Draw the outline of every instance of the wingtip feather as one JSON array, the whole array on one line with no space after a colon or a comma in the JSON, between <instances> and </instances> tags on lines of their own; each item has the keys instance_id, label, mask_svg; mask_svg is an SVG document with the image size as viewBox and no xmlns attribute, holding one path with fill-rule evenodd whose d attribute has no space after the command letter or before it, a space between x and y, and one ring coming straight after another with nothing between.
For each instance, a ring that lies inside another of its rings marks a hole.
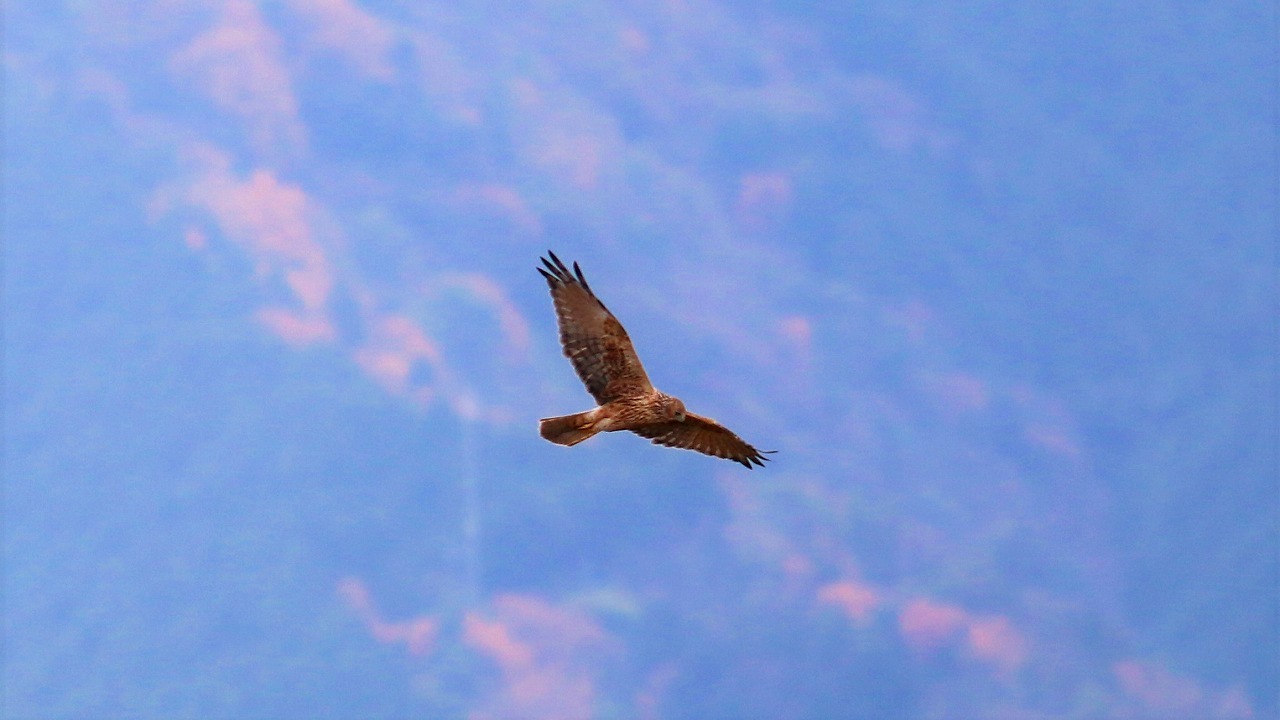
<instances>
[{"instance_id":1,"label":"wingtip feather","mask_svg":"<svg viewBox=\"0 0 1280 720\"><path fill-rule=\"evenodd\" d=\"M590 289L588 284L576 260L573 265L574 273L578 282L585 288Z\"/></svg>"},{"instance_id":2,"label":"wingtip feather","mask_svg":"<svg viewBox=\"0 0 1280 720\"><path fill-rule=\"evenodd\" d=\"M564 281L571 281L572 277L569 272L567 267L561 259L552 252L548 251L551 258L554 262L557 273Z\"/></svg>"},{"instance_id":3,"label":"wingtip feather","mask_svg":"<svg viewBox=\"0 0 1280 720\"><path fill-rule=\"evenodd\" d=\"M536 268L547 279L553 289L558 285L563 285L576 283L580 285L594 297L594 294L579 265L575 260L572 266L572 271L553 251L547 250L547 257L539 258L545 268Z\"/></svg>"},{"instance_id":4,"label":"wingtip feather","mask_svg":"<svg viewBox=\"0 0 1280 720\"><path fill-rule=\"evenodd\" d=\"M761 467L765 467L765 463L770 461L773 459L765 456L767 455L774 454L778 451L774 450L765 451L761 450L756 450L754 455L750 456L748 459L757 466ZM751 469L750 464L747 469Z\"/></svg>"}]
</instances>

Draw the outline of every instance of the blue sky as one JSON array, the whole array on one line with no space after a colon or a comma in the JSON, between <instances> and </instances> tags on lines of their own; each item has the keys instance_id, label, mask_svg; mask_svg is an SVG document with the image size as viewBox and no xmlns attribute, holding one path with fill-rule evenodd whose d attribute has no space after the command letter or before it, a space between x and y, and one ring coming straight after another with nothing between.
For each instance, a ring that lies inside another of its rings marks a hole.
<instances>
[{"instance_id":1,"label":"blue sky","mask_svg":"<svg viewBox=\"0 0 1280 720\"><path fill-rule=\"evenodd\" d=\"M777 717L1276 717L1275 269L1276 183L1274 8L1229 6L870 3L836 7L756 2L482 3L163 1L56 3L8 8L5 46L5 710L12 717L156 716ZM630 332L655 384L778 456L760 471L611 434L567 451L537 438L536 419L590 406L560 351L537 259L548 249L577 262Z\"/></svg>"}]
</instances>

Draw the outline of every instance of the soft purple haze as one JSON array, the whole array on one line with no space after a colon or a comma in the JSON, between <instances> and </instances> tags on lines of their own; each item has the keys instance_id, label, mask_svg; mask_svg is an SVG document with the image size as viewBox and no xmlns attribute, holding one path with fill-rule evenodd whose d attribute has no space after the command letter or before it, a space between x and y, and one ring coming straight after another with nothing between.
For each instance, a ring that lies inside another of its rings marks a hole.
<instances>
[{"instance_id":1,"label":"soft purple haze","mask_svg":"<svg viewBox=\"0 0 1280 720\"><path fill-rule=\"evenodd\" d=\"M855 3L672 2L550 3L158 0L11 4L5 9L4 248L4 713L5 717L1277 718L1276 129L1275 9L1264 4ZM627 326L656 385L778 455L760 471L611 434L567 451L537 438L536 419L590 407L559 349L546 286L533 269L547 248L582 266L594 289Z\"/></svg>"}]
</instances>

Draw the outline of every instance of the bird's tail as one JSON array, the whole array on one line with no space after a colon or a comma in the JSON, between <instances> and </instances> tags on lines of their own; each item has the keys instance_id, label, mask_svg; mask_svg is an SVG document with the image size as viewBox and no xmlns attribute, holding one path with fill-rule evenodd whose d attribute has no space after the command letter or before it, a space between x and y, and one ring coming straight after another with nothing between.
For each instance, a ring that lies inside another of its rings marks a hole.
<instances>
[{"instance_id":1,"label":"bird's tail","mask_svg":"<svg viewBox=\"0 0 1280 720\"><path fill-rule=\"evenodd\" d=\"M539 428L541 436L548 441L565 446L573 446L593 436L599 432L595 427L596 414L595 409L570 415L541 419Z\"/></svg>"}]
</instances>

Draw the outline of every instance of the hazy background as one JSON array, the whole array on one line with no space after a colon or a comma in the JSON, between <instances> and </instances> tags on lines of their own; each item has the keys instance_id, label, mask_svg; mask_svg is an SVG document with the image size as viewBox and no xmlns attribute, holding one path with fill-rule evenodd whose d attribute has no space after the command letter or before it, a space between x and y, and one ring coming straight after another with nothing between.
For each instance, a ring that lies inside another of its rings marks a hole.
<instances>
[{"instance_id":1,"label":"hazy background","mask_svg":"<svg viewBox=\"0 0 1280 720\"><path fill-rule=\"evenodd\" d=\"M1093 2L603 2L89 1L7 3L4 15L4 716L14 718L1277 718L1276 263L1276 17L1272 3ZM547 248L576 261L632 334L656 384L778 455L761 471L610 434L568 451L539 439L535 420L592 405L558 348L549 298L534 265Z\"/></svg>"}]
</instances>

